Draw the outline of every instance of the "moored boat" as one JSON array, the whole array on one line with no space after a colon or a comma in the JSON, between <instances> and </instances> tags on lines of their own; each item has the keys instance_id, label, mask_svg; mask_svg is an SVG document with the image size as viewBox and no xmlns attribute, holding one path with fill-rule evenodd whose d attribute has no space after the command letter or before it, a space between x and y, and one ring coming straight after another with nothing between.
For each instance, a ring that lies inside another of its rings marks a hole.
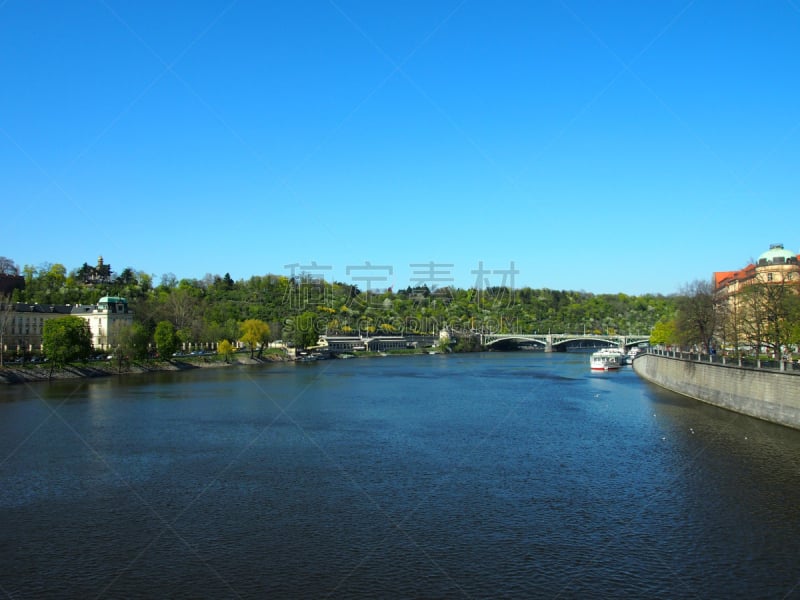
<instances>
[{"instance_id":1,"label":"moored boat","mask_svg":"<svg viewBox=\"0 0 800 600\"><path fill-rule=\"evenodd\" d=\"M620 368L622 364L622 358L623 354L618 350L612 349L603 349L593 353L590 360L590 367L592 371L603 371L616 370Z\"/></svg>"},{"instance_id":2,"label":"moored boat","mask_svg":"<svg viewBox=\"0 0 800 600\"><path fill-rule=\"evenodd\" d=\"M632 347L626 356L627 358L626 364L630 364L632 363L634 358L642 352L642 349L639 347Z\"/></svg>"}]
</instances>

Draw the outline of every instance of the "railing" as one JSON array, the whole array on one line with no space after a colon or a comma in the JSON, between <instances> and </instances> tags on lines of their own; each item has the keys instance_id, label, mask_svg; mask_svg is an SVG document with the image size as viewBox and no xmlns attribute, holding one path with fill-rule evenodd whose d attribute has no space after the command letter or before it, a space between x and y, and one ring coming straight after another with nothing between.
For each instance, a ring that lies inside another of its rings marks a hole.
<instances>
[{"instance_id":1,"label":"railing","mask_svg":"<svg viewBox=\"0 0 800 600\"><path fill-rule=\"evenodd\" d=\"M717 354L692 353L675 350L662 350L649 348L647 353L676 359L750 369L769 370L800 374L800 358L796 361L789 359L761 359L753 357L735 357Z\"/></svg>"}]
</instances>

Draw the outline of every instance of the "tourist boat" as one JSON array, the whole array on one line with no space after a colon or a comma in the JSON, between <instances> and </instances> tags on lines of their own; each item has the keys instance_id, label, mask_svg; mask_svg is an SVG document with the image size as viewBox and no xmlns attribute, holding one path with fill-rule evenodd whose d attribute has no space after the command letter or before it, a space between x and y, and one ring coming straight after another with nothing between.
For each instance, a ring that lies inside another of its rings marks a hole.
<instances>
[{"instance_id":1,"label":"tourist boat","mask_svg":"<svg viewBox=\"0 0 800 600\"><path fill-rule=\"evenodd\" d=\"M619 350L611 349L603 349L593 353L590 360L590 366L592 371L603 371L616 370L621 367L623 354Z\"/></svg>"}]
</instances>

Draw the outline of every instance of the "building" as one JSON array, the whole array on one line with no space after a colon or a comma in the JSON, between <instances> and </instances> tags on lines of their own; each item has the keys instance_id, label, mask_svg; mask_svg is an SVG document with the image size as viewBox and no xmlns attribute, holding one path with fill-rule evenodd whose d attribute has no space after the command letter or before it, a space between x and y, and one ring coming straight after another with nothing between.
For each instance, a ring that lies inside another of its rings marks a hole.
<instances>
[{"instance_id":1,"label":"building","mask_svg":"<svg viewBox=\"0 0 800 600\"><path fill-rule=\"evenodd\" d=\"M332 336L324 335L320 337L317 348L334 353L346 353L358 351L383 352L393 350L403 350L417 347L418 341L405 336L369 336L365 337L357 336Z\"/></svg>"},{"instance_id":2,"label":"building","mask_svg":"<svg viewBox=\"0 0 800 600\"><path fill-rule=\"evenodd\" d=\"M48 305L17 303L0 307L0 333L2 333L2 349L4 353L23 354L41 351L42 345L42 335L44 324L49 319L67 316L71 313L72 306L68 305Z\"/></svg>"},{"instance_id":3,"label":"building","mask_svg":"<svg viewBox=\"0 0 800 600\"><path fill-rule=\"evenodd\" d=\"M784 248L783 244L772 244L768 250L761 254L756 262L736 271L729 271L715 272L713 280L715 291L730 296L738 294L746 286L756 283L771 283L800 282L800 256Z\"/></svg>"},{"instance_id":4,"label":"building","mask_svg":"<svg viewBox=\"0 0 800 600\"><path fill-rule=\"evenodd\" d=\"M10 311L0 305L0 332L2 339L2 351L7 354L24 354L42 351L42 334L45 322L49 319L75 315L85 320L92 334L92 344L96 350L108 350L117 344L117 335L121 326L133 324L133 313L129 310L126 298L112 297L101 297L97 305L48 305L17 303L9 305Z\"/></svg>"},{"instance_id":5,"label":"building","mask_svg":"<svg viewBox=\"0 0 800 600\"><path fill-rule=\"evenodd\" d=\"M736 271L714 272L713 277L714 292L720 309L717 334L726 348L743 349L759 354L767 351L777 357L790 351L792 322L791 307L800 289L800 256L778 244L774 244L754 262Z\"/></svg>"},{"instance_id":6,"label":"building","mask_svg":"<svg viewBox=\"0 0 800 600\"><path fill-rule=\"evenodd\" d=\"M118 333L121 327L131 325L133 321L133 314L129 309L126 298L105 296L100 299L97 305L76 305L72 307L71 314L82 318L86 320L92 335L92 344L97 349L107 350L116 346Z\"/></svg>"}]
</instances>

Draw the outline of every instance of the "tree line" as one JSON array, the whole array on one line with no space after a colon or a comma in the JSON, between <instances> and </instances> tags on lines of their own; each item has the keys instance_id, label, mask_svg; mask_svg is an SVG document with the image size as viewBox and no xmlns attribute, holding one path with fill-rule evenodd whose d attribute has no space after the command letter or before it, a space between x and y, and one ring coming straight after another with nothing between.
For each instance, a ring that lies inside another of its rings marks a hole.
<instances>
[{"instance_id":1,"label":"tree line","mask_svg":"<svg viewBox=\"0 0 800 600\"><path fill-rule=\"evenodd\" d=\"M479 333L545 333L648 334L657 323L674 319L678 297L650 294L640 296L546 289L495 287L485 289L417 286L398 290L360 290L356 285L304 276L290 277L270 274L235 280L228 275L207 275L201 279L179 278L168 272L156 283L153 276L130 267L106 277L95 277L86 264L70 271L63 264L46 264L35 267L27 265L17 271L24 279L24 287L13 290L12 301L45 304L94 304L103 296L124 296L134 314L134 327L122 336L133 350L155 345L158 327L166 340L167 323L171 326L175 344L217 344L223 340L256 340L250 350L259 350L267 340L281 339L304 347L316 342L318 335L435 334L445 328L458 334ZM253 333L254 322L263 324Z\"/></svg>"}]
</instances>

